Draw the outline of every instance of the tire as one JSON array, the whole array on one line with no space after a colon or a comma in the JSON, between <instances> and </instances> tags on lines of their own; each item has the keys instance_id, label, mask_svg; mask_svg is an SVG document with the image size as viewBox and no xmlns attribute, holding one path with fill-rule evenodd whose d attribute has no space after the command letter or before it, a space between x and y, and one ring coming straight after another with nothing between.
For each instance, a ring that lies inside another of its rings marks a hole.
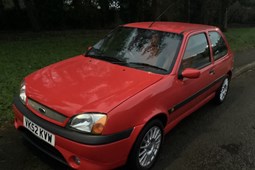
<instances>
[{"instance_id":1,"label":"tire","mask_svg":"<svg viewBox=\"0 0 255 170\"><path fill-rule=\"evenodd\" d=\"M217 90L216 95L214 99L214 100L216 104L220 104L224 102L227 96L229 89L230 80L228 76L226 77L225 77L219 89Z\"/></svg>"},{"instance_id":2,"label":"tire","mask_svg":"<svg viewBox=\"0 0 255 170\"><path fill-rule=\"evenodd\" d=\"M133 147L129 156L129 160L128 165L129 169L136 170L145 170L149 169L153 166L156 161L159 154L160 148L161 148L164 136L163 131L163 125L161 121L157 119L150 121L143 129L140 133L136 141L133 146Z\"/></svg>"}]
</instances>

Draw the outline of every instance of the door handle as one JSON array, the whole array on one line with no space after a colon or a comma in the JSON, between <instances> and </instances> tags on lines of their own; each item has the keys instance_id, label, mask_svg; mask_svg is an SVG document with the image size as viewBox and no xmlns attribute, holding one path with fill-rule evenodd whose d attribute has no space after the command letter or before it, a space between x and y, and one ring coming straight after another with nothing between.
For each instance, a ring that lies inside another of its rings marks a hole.
<instances>
[{"instance_id":1,"label":"door handle","mask_svg":"<svg viewBox=\"0 0 255 170\"><path fill-rule=\"evenodd\" d=\"M215 69L214 71L213 69L209 71L210 76L211 75L214 75L215 73Z\"/></svg>"}]
</instances>

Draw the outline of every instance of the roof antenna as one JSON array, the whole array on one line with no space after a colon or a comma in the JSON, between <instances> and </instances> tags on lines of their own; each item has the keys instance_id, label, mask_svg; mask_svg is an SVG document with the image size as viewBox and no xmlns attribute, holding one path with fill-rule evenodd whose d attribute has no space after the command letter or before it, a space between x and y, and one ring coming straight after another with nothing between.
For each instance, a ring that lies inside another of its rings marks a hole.
<instances>
[{"instance_id":1,"label":"roof antenna","mask_svg":"<svg viewBox=\"0 0 255 170\"><path fill-rule=\"evenodd\" d=\"M179 0L173 3L170 3L166 9L157 17L155 18L153 22L149 25L149 29L162 15L163 15L172 7L178 2L181 0Z\"/></svg>"}]
</instances>

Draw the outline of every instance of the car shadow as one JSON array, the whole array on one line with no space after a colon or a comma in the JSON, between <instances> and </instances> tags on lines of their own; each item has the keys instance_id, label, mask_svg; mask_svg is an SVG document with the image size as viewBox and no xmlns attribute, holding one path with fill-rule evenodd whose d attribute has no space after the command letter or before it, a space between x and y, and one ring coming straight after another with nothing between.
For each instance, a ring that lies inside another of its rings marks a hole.
<instances>
[{"instance_id":1,"label":"car shadow","mask_svg":"<svg viewBox=\"0 0 255 170\"><path fill-rule=\"evenodd\" d=\"M41 160L43 164L47 165L47 169L51 169L64 170L71 170L71 168L63 164L48 156L48 155L41 151L39 149L32 145L23 137L22 140L23 145L36 157L39 158L40 162ZM42 169L44 169L43 167Z\"/></svg>"}]
</instances>

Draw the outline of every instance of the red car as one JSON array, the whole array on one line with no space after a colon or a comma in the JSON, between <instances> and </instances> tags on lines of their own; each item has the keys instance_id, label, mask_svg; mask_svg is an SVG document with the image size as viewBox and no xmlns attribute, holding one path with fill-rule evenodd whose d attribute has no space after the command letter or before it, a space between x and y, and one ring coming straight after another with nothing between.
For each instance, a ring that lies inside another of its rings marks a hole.
<instances>
[{"instance_id":1,"label":"red car","mask_svg":"<svg viewBox=\"0 0 255 170\"><path fill-rule=\"evenodd\" d=\"M227 94L233 67L233 55L223 34L217 27L204 25L168 22L142 22L123 25L118 27L89 49L85 55L80 55L51 65L39 70L24 78L20 90L20 94L14 101L13 108L15 115L15 127L23 133L26 139L45 153L61 162L66 164L75 169L111 169L127 164L134 169L148 169L152 167L158 156L165 134L168 132L184 118L212 99L218 104L224 101Z\"/></svg>"}]
</instances>

